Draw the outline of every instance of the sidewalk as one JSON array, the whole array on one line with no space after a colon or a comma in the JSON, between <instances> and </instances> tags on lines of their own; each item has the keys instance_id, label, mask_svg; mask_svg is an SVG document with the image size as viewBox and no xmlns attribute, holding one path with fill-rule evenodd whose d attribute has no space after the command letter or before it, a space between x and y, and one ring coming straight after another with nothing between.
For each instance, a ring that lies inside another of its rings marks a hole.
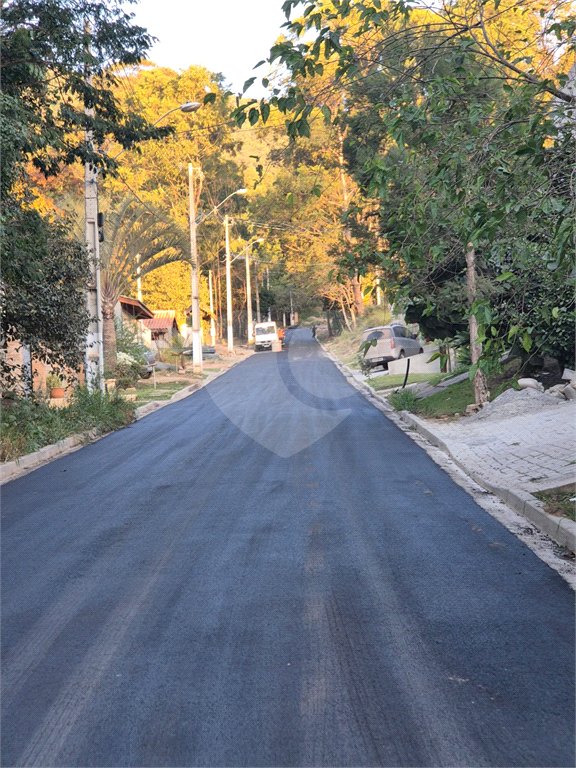
<instances>
[{"instance_id":1,"label":"sidewalk","mask_svg":"<svg viewBox=\"0 0 576 768\"><path fill-rule=\"evenodd\" d=\"M327 353L343 372L347 379L392 418L399 416L401 420L447 454L475 482L498 497L510 507L528 519L558 544L576 552L576 523L566 518L549 515L544 511L542 502L532 495L533 492L575 485L576 479L576 401L553 402L545 405L540 409L511 416L501 409L492 412L486 419L483 413L449 422L425 419L405 411L398 413L392 411L384 396L370 388L368 379L349 369L331 353Z\"/></svg>"}]
</instances>

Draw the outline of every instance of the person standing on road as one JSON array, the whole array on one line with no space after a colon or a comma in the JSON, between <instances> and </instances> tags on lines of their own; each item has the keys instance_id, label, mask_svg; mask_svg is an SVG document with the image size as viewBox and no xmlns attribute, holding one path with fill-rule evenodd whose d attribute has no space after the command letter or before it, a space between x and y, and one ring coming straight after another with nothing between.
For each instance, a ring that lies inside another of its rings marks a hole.
<instances>
[{"instance_id":1,"label":"person standing on road","mask_svg":"<svg viewBox=\"0 0 576 768\"><path fill-rule=\"evenodd\" d=\"M312 337L315 338L316 338L316 333L317 329L316 325L313 325L312 328Z\"/></svg>"}]
</instances>

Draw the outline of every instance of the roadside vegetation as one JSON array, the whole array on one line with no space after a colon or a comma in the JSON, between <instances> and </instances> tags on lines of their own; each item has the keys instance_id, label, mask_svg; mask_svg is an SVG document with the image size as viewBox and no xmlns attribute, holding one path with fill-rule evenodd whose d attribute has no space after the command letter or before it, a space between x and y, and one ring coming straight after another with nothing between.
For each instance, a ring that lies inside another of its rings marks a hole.
<instances>
[{"instance_id":1,"label":"roadside vegetation","mask_svg":"<svg viewBox=\"0 0 576 768\"><path fill-rule=\"evenodd\" d=\"M84 387L75 390L69 405L62 408L52 408L46 399L38 395L25 398L3 399L0 417L1 446L1 462L10 461L76 434L95 429L102 435L132 423L136 404L127 401L118 393L102 394L98 391L89 393Z\"/></svg>"},{"instance_id":2,"label":"roadside vegetation","mask_svg":"<svg viewBox=\"0 0 576 768\"><path fill-rule=\"evenodd\" d=\"M576 522L576 507L574 499L576 495L575 489L570 490L552 490L532 493L535 497L544 502L544 510L549 514L566 517Z\"/></svg>"}]
</instances>

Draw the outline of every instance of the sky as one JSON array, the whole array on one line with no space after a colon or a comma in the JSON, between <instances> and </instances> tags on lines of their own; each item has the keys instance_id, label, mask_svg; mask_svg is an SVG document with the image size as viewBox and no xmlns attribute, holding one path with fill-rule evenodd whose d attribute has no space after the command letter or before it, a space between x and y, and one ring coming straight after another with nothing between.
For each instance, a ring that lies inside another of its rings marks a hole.
<instances>
[{"instance_id":1,"label":"sky","mask_svg":"<svg viewBox=\"0 0 576 768\"><path fill-rule=\"evenodd\" d=\"M260 61L268 57L271 47L282 32L281 25L286 20L281 8L283 0L140 0L137 5L128 6L128 10L135 13L135 22L146 28L158 41L147 56L159 66L168 66L177 71L193 65L202 65L213 72L223 72L226 82L234 93L240 92L245 81L255 75L259 78L246 95L256 98L263 96L265 92L259 81L268 73L265 65L253 72L253 67Z\"/></svg>"}]
</instances>

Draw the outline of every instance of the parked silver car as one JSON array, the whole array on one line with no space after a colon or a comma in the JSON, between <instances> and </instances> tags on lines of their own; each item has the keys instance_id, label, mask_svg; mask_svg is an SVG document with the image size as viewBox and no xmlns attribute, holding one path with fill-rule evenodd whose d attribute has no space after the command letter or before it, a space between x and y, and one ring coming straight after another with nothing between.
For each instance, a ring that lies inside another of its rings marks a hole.
<instances>
[{"instance_id":1,"label":"parked silver car","mask_svg":"<svg viewBox=\"0 0 576 768\"><path fill-rule=\"evenodd\" d=\"M406 328L399 324L390 324L392 325L369 328L364 331L361 338L361 354L369 341L373 343L368 347L364 359L365 363L369 368L380 366L386 367L389 361L422 353L423 350L416 334L410 334Z\"/></svg>"}]
</instances>

